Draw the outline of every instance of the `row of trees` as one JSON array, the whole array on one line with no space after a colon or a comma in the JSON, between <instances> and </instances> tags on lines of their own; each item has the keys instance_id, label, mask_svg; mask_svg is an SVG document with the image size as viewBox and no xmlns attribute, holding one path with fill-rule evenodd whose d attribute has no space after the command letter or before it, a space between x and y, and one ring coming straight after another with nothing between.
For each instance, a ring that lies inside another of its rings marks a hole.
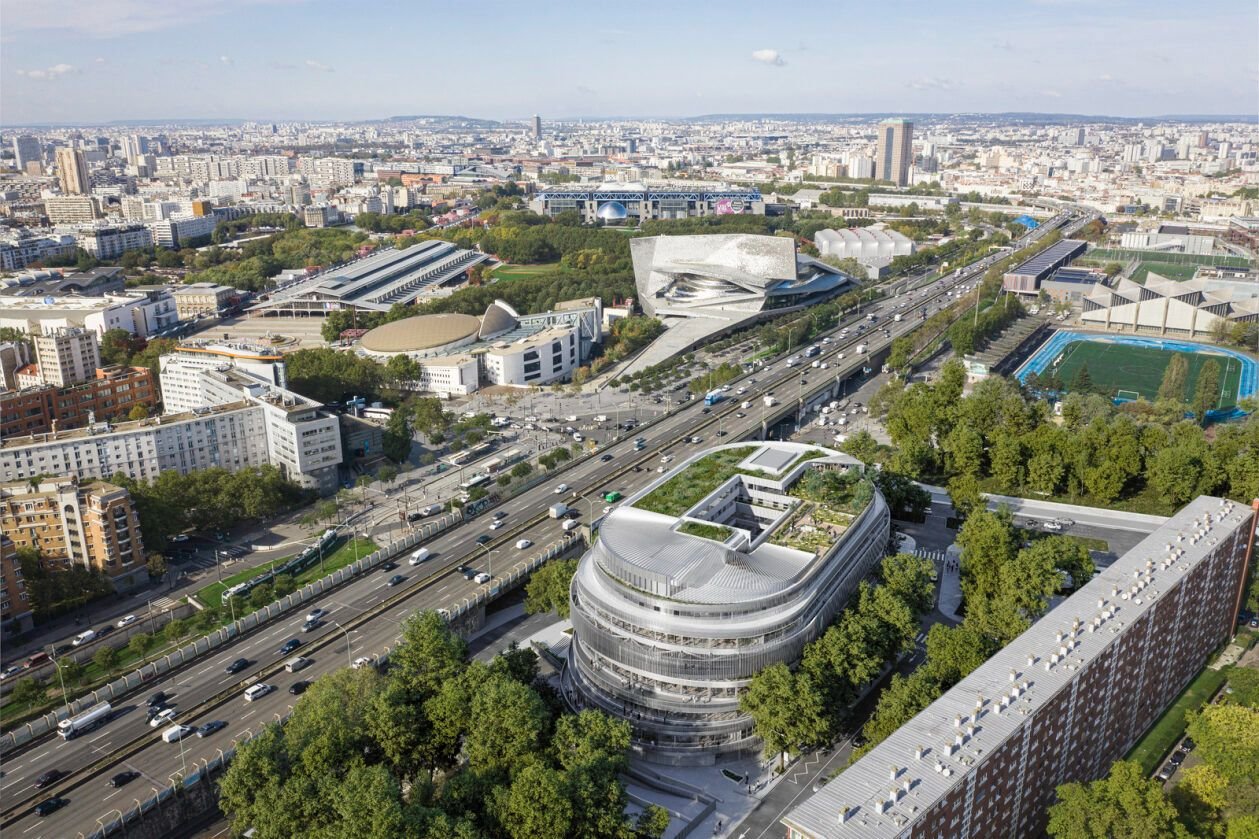
<instances>
[{"instance_id":1,"label":"row of trees","mask_svg":"<svg viewBox=\"0 0 1259 839\"><path fill-rule=\"evenodd\" d=\"M884 739L986 660L992 654L1024 631L1049 608L1049 598L1060 591L1069 579L1072 588L1090 580L1095 569L1086 549L1069 537L1057 536L1040 539L1023 549L1008 510L973 512L959 532L957 543L962 549L962 587L965 616L960 626L933 625L926 636L926 661L908 676L894 675L880 697L875 710L862 729L868 743L853 754L854 761Z\"/></svg>"},{"instance_id":2,"label":"row of trees","mask_svg":"<svg viewBox=\"0 0 1259 839\"><path fill-rule=\"evenodd\" d=\"M1101 395L1070 394L1063 400L1061 423L1054 421L1045 403L1028 394L1017 381L994 376L977 383L969 396L962 396L966 373L958 360L946 362L936 383L889 383L871 400L870 413L882 417L892 442L892 448L873 447L863 434L854 435L843 447L855 455L857 450L912 478L947 483L957 509L965 511L977 505L980 490L1016 495L1033 494L1106 506L1122 501L1150 512L1166 514L1198 494L1222 494L1244 502L1259 495L1259 420L1253 418L1212 428L1210 440L1198 424L1183 419L1183 404L1136 402L1117 407Z\"/></svg>"},{"instance_id":3,"label":"row of trees","mask_svg":"<svg viewBox=\"0 0 1259 839\"><path fill-rule=\"evenodd\" d=\"M274 723L241 747L220 784L221 806L237 833L252 828L259 839L285 839L292 836L404 836L467 839L490 836L529 839L575 836L612 839L655 839L668 826L668 813L653 805L634 818L625 816L628 797L618 775L625 767L631 727L593 710L568 715L549 686L536 683L537 659L531 650L510 649L489 665L466 661L466 646L434 612L422 612L408 619L386 676L371 668L339 670L316 681L298 703L284 727Z\"/></svg>"},{"instance_id":4,"label":"row of trees","mask_svg":"<svg viewBox=\"0 0 1259 839\"><path fill-rule=\"evenodd\" d=\"M1057 839L1090 839L1101 835L1118 839L1147 839L1151 837L1201 837L1205 839L1242 839L1259 835L1259 672L1249 668L1233 667L1229 679L1232 695L1187 716L1188 733L1196 744L1197 763L1182 770L1177 785L1168 794L1160 781L1147 778L1137 762L1116 762L1107 777L1089 784L1069 783L1057 788L1058 802L1049 810L1048 835Z\"/></svg>"},{"instance_id":5,"label":"row of trees","mask_svg":"<svg viewBox=\"0 0 1259 839\"><path fill-rule=\"evenodd\" d=\"M270 464L233 471L217 467L181 474L172 470L163 471L149 483L117 472L109 481L129 490L140 519L146 546L158 550L164 549L171 536L189 529L226 530L243 521L271 517L309 501L309 492L283 476L277 467Z\"/></svg>"},{"instance_id":6,"label":"row of trees","mask_svg":"<svg viewBox=\"0 0 1259 839\"><path fill-rule=\"evenodd\" d=\"M820 638L805 646L802 660L796 671L781 663L768 667L755 676L740 699L740 708L751 716L757 736L764 741L766 755L792 753L830 741L846 723L851 706L863 688L900 654L909 650L918 631L920 616L933 607L932 562L906 553L885 558L879 569L879 583L862 582L846 609L840 613Z\"/></svg>"}]
</instances>

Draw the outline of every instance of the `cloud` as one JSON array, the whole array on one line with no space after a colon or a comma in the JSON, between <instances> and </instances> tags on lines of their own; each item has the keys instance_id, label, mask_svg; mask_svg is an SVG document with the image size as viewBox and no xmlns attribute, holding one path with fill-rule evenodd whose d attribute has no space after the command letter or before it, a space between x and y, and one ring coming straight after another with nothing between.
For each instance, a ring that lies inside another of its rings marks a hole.
<instances>
[{"instance_id":1,"label":"cloud","mask_svg":"<svg viewBox=\"0 0 1259 839\"><path fill-rule=\"evenodd\" d=\"M958 83L950 79L941 77L924 77L907 83L907 86L916 90L936 90L945 91L952 90L958 87Z\"/></svg>"},{"instance_id":2,"label":"cloud","mask_svg":"<svg viewBox=\"0 0 1259 839\"><path fill-rule=\"evenodd\" d=\"M1014 51L1014 45L1007 39L997 41L992 45L997 49L1007 51Z\"/></svg>"},{"instance_id":3,"label":"cloud","mask_svg":"<svg viewBox=\"0 0 1259 839\"><path fill-rule=\"evenodd\" d=\"M75 74L80 71L70 64L60 63L45 69L21 70L17 70L17 75L36 80L54 80L70 74Z\"/></svg>"},{"instance_id":4,"label":"cloud","mask_svg":"<svg viewBox=\"0 0 1259 839\"><path fill-rule=\"evenodd\" d=\"M1041 95L1048 97L1057 99L1062 98L1063 94L1058 91L1049 89L1045 89L1040 91Z\"/></svg>"},{"instance_id":5,"label":"cloud","mask_svg":"<svg viewBox=\"0 0 1259 839\"><path fill-rule=\"evenodd\" d=\"M1102 73L1097 77L1097 81L1108 82L1114 81L1114 77L1108 73Z\"/></svg>"},{"instance_id":6,"label":"cloud","mask_svg":"<svg viewBox=\"0 0 1259 839\"><path fill-rule=\"evenodd\" d=\"M761 49L751 52L751 58L755 61L774 66L783 66L786 62L778 50L774 49Z\"/></svg>"},{"instance_id":7,"label":"cloud","mask_svg":"<svg viewBox=\"0 0 1259 839\"><path fill-rule=\"evenodd\" d=\"M230 57L222 54L219 58L220 62L226 65L231 65L235 62Z\"/></svg>"},{"instance_id":8,"label":"cloud","mask_svg":"<svg viewBox=\"0 0 1259 839\"><path fill-rule=\"evenodd\" d=\"M313 60L306 60L304 63L306 67L321 72L334 72L334 68L326 64Z\"/></svg>"}]
</instances>

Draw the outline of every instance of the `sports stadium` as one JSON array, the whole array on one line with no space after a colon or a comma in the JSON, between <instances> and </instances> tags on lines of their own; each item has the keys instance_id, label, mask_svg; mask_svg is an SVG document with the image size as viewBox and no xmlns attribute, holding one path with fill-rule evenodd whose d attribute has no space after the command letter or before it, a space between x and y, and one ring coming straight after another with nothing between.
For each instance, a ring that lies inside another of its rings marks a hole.
<instances>
[{"instance_id":1,"label":"sports stadium","mask_svg":"<svg viewBox=\"0 0 1259 839\"><path fill-rule=\"evenodd\" d=\"M1239 400L1255 395L1259 387L1259 367L1254 359L1240 352L1205 344L1162 338L1099 334L1062 330L1053 335L1015 373L1022 383L1034 372L1038 377L1054 374L1068 386L1080 370L1086 366L1094 387L1120 402L1131 401L1142 398L1154 401L1167 367L1175 353L1189 356L1189 368L1186 385L1186 398L1194 392L1200 372L1207 361L1213 358L1220 363L1220 395L1208 418L1218 421L1237 417L1243 413L1238 406Z\"/></svg>"}]
</instances>

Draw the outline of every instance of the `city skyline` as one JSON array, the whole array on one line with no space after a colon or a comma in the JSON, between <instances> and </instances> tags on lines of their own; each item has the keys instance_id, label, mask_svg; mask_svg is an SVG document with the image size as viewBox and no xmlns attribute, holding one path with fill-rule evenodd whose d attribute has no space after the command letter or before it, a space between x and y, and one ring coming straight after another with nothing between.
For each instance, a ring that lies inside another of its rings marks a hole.
<instances>
[{"instance_id":1,"label":"city skyline","mask_svg":"<svg viewBox=\"0 0 1259 839\"><path fill-rule=\"evenodd\" d=\"M3 0L5 49L0 57L0 108L5 124L87 124L126 120L367 120L408 113L459 114L496 120L527 120L535 112L550 120L616 115L668 118L723 113L1062 112L1128 117L1246 113L1257 80L1252 41L1256 12L1236 4L1212 3L1188 9L1165 3L1119 2L1098 8L1069 0L1042 0L1014 9L984 1L943 9L916 3L896 15L855 16L850 9L791 4L775 12L773 26L761 8L744 2L726 6L718 19L697 6L671 9L650 2L632 10L589 8L578 18L561 3L527 10L490 2L474 9L376 3L364 14L345 20L338 5L317 0L244 0L173 11L147 0L109 0L89 6L65 0L35 4ZM558 41L600 57L591 73L574 73L572 61L539 60L530 47ZM1183 43L1212 43L1211 61L1183 49ZM523 46L511 74L501 73L503 54ZM401 48L384 35L411 32ZM635 67L633 73L608 72L619 64Z\"/></svg>"}]
</instances>

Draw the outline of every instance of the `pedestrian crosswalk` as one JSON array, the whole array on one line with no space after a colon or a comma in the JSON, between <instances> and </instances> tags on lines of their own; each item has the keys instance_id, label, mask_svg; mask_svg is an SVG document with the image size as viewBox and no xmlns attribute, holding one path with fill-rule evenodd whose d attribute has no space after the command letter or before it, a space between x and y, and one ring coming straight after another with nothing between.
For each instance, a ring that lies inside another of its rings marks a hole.
<instances>
[{"instance_id":1,"label":"pedestrian crosswalk","mask_svg":"<svg viewBox=\"0 0 1259 839\"><path fill-rule=\"evenodd\" d=\"M937 564L943 564L946 557L946 551L943 549L921 548L917 548L914 552L916 556L926 558L931 560Z\"/></svg>"}]
</instances>

